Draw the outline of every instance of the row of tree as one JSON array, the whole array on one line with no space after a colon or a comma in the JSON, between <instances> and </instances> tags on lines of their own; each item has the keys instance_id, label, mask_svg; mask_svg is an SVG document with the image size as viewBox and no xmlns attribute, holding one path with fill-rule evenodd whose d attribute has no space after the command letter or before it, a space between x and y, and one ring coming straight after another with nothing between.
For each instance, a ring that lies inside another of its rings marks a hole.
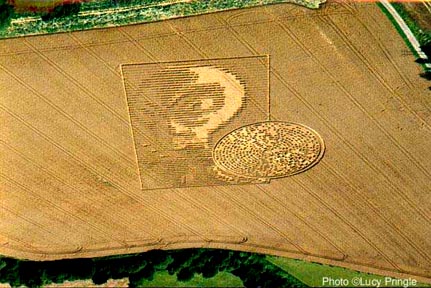
<instances>
[{"instance_id":1,"label":"row of tree","mask_svg":"<svg viewBox=\"0 0 431 288\"><path fill-rule=\"evenodd\" d=\"M233 274L241 279L245 287L307 287L295 278L266 260L264 255L226 250L210 249L186 249L170 251L155 250L139 254L89 259L79 259L39 262L18 260L10 258L0 258L0 283L10 283L14 288L23 285L30 287L37 287L53 283L61 283L65 281L84 280L92 279L95 284L101 284L106 283L108 279L122 279L128 276L130 283L130 287L138 287L145 280L152 280L156 272L167 271L171 275L175 275L179 281L187 281L193 278L195 274L200 274L205 278L210 278L223 271Z\"/></svg>"}]
</instances>

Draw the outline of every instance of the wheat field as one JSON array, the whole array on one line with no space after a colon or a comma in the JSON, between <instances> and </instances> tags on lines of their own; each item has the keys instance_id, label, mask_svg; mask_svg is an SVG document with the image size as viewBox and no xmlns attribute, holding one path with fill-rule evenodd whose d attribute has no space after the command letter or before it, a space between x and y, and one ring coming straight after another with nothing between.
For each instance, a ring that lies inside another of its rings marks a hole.
<instances>
[{"instance_id":1,"label":"wheat field","mask_svg":"<svg viewBox=\"0 0 431 288\"><path fill-rule=\"evenodd\" d=\"M264 253L331 264L389 276L410 277L431 284L431 132L431 96L424 79L419 78L420 68L391 23L375 4L330 2L321 9L313 10L289 4L273 5L124 27L0 40L0 254L13 257L40 260L101 256L161 249L200 247L222 248ZM263 181L216 179L211 166L211 147L228 132L253 122L268 120L302 124L314 130L324 141L325 153L322 159L310 169L296 175ZM157 82L158 73L172 74L185 92L213 96L199 105L203 112L209 107L224 107L217 84L202 90L186 85L202 83L199 77L221 67L229 67L220 77L221 89L233 88L230 100L236 107L219 116L216 129L210 125L211 137L191 128L192 121L210 121L204 112L196 114L194 109L182 110L182 93L156 94L172 86ZM164 107L176 104L179 109L148 110L142 96ZM181 138L164 137L163 131L177 131ZM204 69L195 62L206 62ZM188 146L186 153L177 149ZM176 63L164 68L162 63Z\"/></svg>"}]
</instances>

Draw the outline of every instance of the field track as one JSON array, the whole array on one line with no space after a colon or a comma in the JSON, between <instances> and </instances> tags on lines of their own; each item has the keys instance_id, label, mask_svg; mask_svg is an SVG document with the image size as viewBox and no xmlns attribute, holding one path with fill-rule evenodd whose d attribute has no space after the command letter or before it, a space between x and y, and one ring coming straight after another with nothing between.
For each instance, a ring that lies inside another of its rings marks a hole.
<instances>
[{"instance_id":1,"label":"field track","mask_svg":"<svg viewBox=\"0 0 431 288\"><path fill-rule=\"evenodd\" d=\"M316 11L289 4L273 5L125 27L4 40L0 41L0 241L0 255L39 260L101 256L145 251L151 249L172 249L192 247L214 247L265 253L331 264L384 275L414 277L423 282L431 283L431 99L426 81L418 76L421 71L413 56L403 53L407 48L391 23L375 4L350 4L331 2ZM270 55L270 119L301 123L317 130L325 142L326 152L320 163L304 173L263 184L142 190L120 64L240 57Z\"/></svg>"}]
</instances>

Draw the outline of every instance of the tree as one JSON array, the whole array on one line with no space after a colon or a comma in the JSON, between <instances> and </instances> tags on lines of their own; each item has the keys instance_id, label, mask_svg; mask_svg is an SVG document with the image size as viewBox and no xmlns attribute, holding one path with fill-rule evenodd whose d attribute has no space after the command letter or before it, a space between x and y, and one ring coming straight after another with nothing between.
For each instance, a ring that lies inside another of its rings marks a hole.
<instances>
[{"instance_id":1,"label":"tree","mask_svg":"<svg viewBox=\"0 0 431 288\"><path fill-rule=\"evenodd\" d=\"M35 263L37 262L26 261L22 261L19 266L19 272L18 274L20 279L21 285L23 285L29 287L40 287L42 283L42 273L41 275L42 270L40 266Z\"/></svg>"},{"instance_id":2,"label":"tree","mask_svg":"<svg viewBox=\"0 0 431 288\"><path fill-rule=\"evenodd\" d=\"M177 274L177 280L179 281L186 282L192 279L194 275L194 273L187 267L183 267L185 268L180 269L178 273Z\"/></svg>"},{"instance_id":3,"label":"tree","mask_svg":"<svg viewBox=\"0 0 431 288\"><path fill-rule=\"evenodd\" d=\"M241 278L246 287L306 287L296 279L268 261L264 255L233 251L210 249L186 249L182 250L170 251L154 250L140 254L87 259L62 260L41 262L17 260L0 256L0 283L10 283L13 288L23 285L30 287L36 287L67 281L92 279L96 285L106 283L108 279L119 279L129 277L129 287L139 287L144 279L151 281L155 273L168 270L171 275L176 275L179 281L187 281L191 279L198 273L207 278L211 277L222 271L229 272Z\"/></svg>"},{"instance_id":4,"label":"tree","mask_svg":"<svg viewBox=\"0 0 431 288\"><path fill-rule=\"evenodd\" d=\"M14 14L14 10L13 6L9 5L10 4L6 1L8 0L0 0L0 29L2 29L8 26L9 26L11 19Z\"/></svg>"},{"instance_id":5,"label":"tree","mask_svg":"<svg viewBox=\"0 0 431 288\"><path fill-rule=\"evenodd\" d=\"M55 18L60 18L69 16L76 15L79 13L81 7L81 3L77 2L76 3L72 3L60 5L55 7L52 11L47 14L43 15L42 18L43 21L49 21Z\"/></svg>"}]
</instances>

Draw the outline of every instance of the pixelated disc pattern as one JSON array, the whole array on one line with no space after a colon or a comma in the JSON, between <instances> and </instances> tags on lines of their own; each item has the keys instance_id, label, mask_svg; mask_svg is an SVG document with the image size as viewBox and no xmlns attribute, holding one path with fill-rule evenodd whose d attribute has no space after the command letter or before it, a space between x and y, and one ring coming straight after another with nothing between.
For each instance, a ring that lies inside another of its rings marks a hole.
<instances>
[{"instance_id":1,"label":"pixelated disc pattern","mask_svg":"<svg viewBox=\"0 0 431 288\"><path fill-rule=\"evenodd\" d=\"M224 136L215 146L213 152L213 160L218 167L226 172L245 177L262 178L275 178L284 177L302 172L308 169L318 162L323 155L324 149L324 144L322 139L314 130L302 125L288 122L268 121L269 122L256 123L239 128Z\"/></svg>"}]
</instances>

